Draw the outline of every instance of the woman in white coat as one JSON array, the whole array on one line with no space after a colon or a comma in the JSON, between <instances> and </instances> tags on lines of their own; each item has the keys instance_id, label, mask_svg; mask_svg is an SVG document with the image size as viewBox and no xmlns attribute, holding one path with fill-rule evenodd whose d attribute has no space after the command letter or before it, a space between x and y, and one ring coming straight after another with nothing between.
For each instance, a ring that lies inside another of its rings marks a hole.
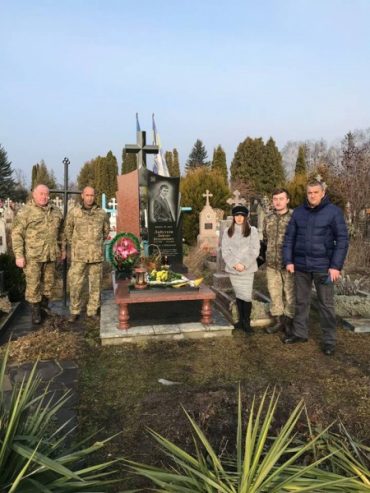
<instances>
[{"instance_id":1,"label":"woman in white coat","mask_svg":"<svg viewBox=\"0 0 370 493\"><path fill-rule=\"evenodd\" d=\"M260 243L257 229L249 224L248 217L249 212L246 206L240 205L236 205L232 210L233 222L229 228L225 231L222 240L222 255L226 265L225 270L230 276L230 280L236 296L236 300L239 316L239 321L234 325L235 329L243 330L248 335L252 334L252 329L250 325L250 320L252 305L252 293L254 274L258 268L256 260L259 254L260 248Z\"/></svg>"}]
</instances>

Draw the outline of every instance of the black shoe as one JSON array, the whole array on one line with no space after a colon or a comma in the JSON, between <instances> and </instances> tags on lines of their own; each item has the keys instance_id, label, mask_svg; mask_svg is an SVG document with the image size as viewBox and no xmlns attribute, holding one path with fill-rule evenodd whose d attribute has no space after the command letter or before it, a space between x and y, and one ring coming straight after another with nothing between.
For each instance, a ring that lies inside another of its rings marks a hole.
<instances>
[{"instance_id":1,"label":"black shoe","mask_svg":"<svg viewBox=\"0 0 370 493\"><path fill-rule=\"evenodd\" d=\"M323 353L328 356L332 356L333 355L335 351L335 347L331 345L325 344L323 348Z\"/></svg>"},{"instance_id":2,"label":"black shoe","mask_svg":"<svg viewBox=\"0 0 370 493\"><path fill-rule=\"evenodd\" d=\"M99 315L96 312L95 314L89 315L87 315L87 318L90 320L99 321L100 319Z\"/></svg>"},{"instance_id":3,"label":"black shoe","mask_svg":"<svg viewBox=\"0 0 370 493\"><path fill-rule=\"evenodd\" d=\"M282 342L285 344L306 343L308 339L307 338L303 338L295 335L290 335L292 336L287 336L283 337Z\"/></svg>"},{"instance_id":4,"label":"black shoe","mask_svg":"<svg viewBox=\"0 0 370 493\"><path fill-rule=\"evenodd\" d=\"M79 316L79 314L71 314L68 319L68 323L73 323L78 320Z\"/></svg>"},{"instance_id":5,"label":"black shoe","mask_svg":"<svg viewBox=\"0 0 370 493\"><path fill-rule=\"evenodd\" d=\"M288 337L292 335L293 325L293 318L292 318L285 316L284 325L284 329L283 329L286 336Z\"/></svg>"},{"instance_id":6,"label":"black shoe","mask_svg":"<svg viewBox=\"0 0 370 493\"><path fill-rule=\"evenodd\" d=\"M274 317L275 324L272 326L265 329L265 332L268 334L272 334L285 330L284 316L278 316Z\"/></svg>"},{"instance_id":7,"label":"black shoe","mask_svg":"<svg viewBox=\"0 0 370 493\"><path fill-rule=\"evenodd\" d=\"M242 330L243 328L242 323L240 320L234 324L234 329L238 330Z\"/></svg>"},{"instance_id":8,"label":"black shoe","mask_svg":"<svg viewBox=\"0 0 370 493\"><path fill-rule=\"evenodd\" d=\"M53 313L52 312L49 307L49 300L46 296L42 296L42 299L40 305L41 310L48 316L49 316Z\"/></svg>"}]
</instances>

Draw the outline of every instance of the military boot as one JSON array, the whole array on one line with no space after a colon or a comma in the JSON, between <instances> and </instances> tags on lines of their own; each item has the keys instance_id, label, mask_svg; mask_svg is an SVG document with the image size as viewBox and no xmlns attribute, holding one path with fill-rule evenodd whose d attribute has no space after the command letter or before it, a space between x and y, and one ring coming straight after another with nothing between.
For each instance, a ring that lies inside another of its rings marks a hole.
<instances>
[{"instance_id":1,"label":"military boot","mask_svg":"<svg viewBox=\"0 0 370 493\"><path fill-rule=\"evenodd\" d=\"M271 334L277 333L277 332L281 331L285 331L285 323L284 316L282 315L280 316L278 316L274 317L274 322L275 322L273 326L266 328L266 333Z\"/></svg>"},{"instance_id":2,"label":"military boot","mask_svg":"<svg viewBox=\"0 0 370 493\"><path fill-rule=\"evenodd\" d=\"M251 315L252 307L252 302L243 301L243 331L244 331L246 335L251 335L255 332L254 331L250 324Z\"/></svg>"},{"instance_id":3,"label":"military boot","mask_svg":"<svg viewBox=\"0 0 370 493\"><path fill-rule=\"evenodd\" d=\"M40 303L31 303L32 322L34 324L40 324L41 322L41 316L40 307Z\"/></svg>"},{"instance_id":4,"label":"military boot","mask_svg":"<svg viewBox=\"0 0 370 493\"><path fill-rule=\"evenodd\" d=\"M42 296L41 305L41 310L48 316L50 316L52 313L49 307L49 300L46 296Z\"/></svg>"}]
</instances>

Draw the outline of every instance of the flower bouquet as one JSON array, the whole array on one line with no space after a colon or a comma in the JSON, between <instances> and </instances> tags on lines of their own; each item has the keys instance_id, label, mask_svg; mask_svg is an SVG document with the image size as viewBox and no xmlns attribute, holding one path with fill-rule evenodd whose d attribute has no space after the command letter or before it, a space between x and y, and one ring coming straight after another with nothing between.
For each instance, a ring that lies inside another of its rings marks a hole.
<instances>
[{"instance_id":1,"label":"flower bouquet","mask_svg":"<svg viewBox=\"0 0 370 493\"><path fill-rule=\"evenodd\" d=\"M134 235L130 233L119 233L114 237L109 246L108 253L109 258L116 271L116 278L120 278L123 279L131 277L133 268L134 268L138 261L140 256L140 244L138 238Z\"/></svg>"}]
</instances>

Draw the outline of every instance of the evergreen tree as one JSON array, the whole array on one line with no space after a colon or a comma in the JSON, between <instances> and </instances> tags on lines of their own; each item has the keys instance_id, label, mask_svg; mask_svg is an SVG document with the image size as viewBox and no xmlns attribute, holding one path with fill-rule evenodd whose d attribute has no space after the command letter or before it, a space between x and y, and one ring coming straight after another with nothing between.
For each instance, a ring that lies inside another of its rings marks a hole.
<instances>
[{"instance_id":1,"label":"evergreen tree","mask_svg":"<svg viewBox=\"0 0 370 493\"><path fill-rule=\"evenodd\" d=\"M48 169L43 159L40 162L33 166L32 171L32 189L34 189L38 184L42 184L46 185L50 189L56 189L57 185L55 175L53 171Z\"/></svg>"},{"instance_id":2,"label":"evergreen tree","mask_svg":"<svg viewBox=\"0 0 370 493\"><path fill-rule=\"evenodd\" d=\"M106 194L108 200L115 198L117 189L118 189L117 184L118 166L116 157L113 155L112 151L109 151L105 159L105 165L107 177L107 187L104 191Z\"/></svg>"},{"instance_id":3,"label":"evergreen tree","mask_svg":"<svg viewBox=\"0 0 370 493\"><path fill-rule=\"evenodd\" d=\"M165 154L165 159L168 170L171 177L174 176L173 173L173 153L170 151L166 151Z\"/></svg>"},{"instance_id":4,"label":"evergreen tree","mask_svg":"<svg viewBox=\"0 0 370 493\"><path fill-rule=\"evenodd\" d=\"M98 195L98 203L101 204L101 194L105 193L108 201L109 200L114 197L117 190L117 181L118 167L116 158L110 150L105 158L100 156L94 159L95 183L96 191Z\"/></svg>"},{"instance_id":5,"label":"evergreen tree","mask_svg":"<svg viewBox=\"0 0 370 493\"><path fill-rule=\"evenodd\" d=\"M122 155L122 161L121 174L126 174L137 169L137 154L131 153L127 153L125 149L126 148L123 148Z\"/></svg>"},{"instance_id":6,"label":"evergreen tree","mask_svg":"<svg viewBox=\"0 0 370 493\"><path fill-rule=\"evenodd\" d=\"M178 152L176 148L174 148L173 151L173 172L174 174L170 176L174 176L179 177L181 174L180 169L179 156Z\"/></svg>"},{"instance_id":7,"label":"evergreen tree","mask_svg":"<svg viewBox=\"0 0 370 493\"><path fill-rule=\"evenodd\" d=\"M186 172L195 168L203 166L209 167L210 163L211 162L207 161L208 156L204 145L202 141L198 139L195 143L187 161L185 168Z\"/></svg>"},{"instance_id":8,"label":"evergreen tree","mask_svg":"<svg viewBox=\"0 0 370 493\"><path fill-rule=\"evenodd\" d=\"M307 173L306 158L306 149L305 145L301 145L298 150L298 154L295 169L295 175L306 175Z\"/></svg>"},{"instance_id":9,"label":"evergreen tree","mask_svg":"<svg viewBox=\"0 0 370 493\"><path fill-rule=\"evenodd\" d=\"M212 169L213 171L217 171L224 177L226 184L228 180L228 175L226 159L226 155L221 145L218 145L216 149L214 149L213 157L212 162Z\"/></svg>"},{"instance_id":10,"label":"evergreen tree","mask_svg":"<svg viewBox=\"0 0 370 493\"><path fill-rule=\"evenodd\" d=\"M260 184L263 179L265 151L264 143L261 137L254 139L247 137L238 147L230 167L231 179L233 182L242 181L246 181L256 193L260 193Z\"/></svg>"},{"instance_id":11,"label":"evergreen tree","mask_svg":"<svg viewBox=\"0 0 370 493\"><path fill-rule=\"evenodd\" d=\"M0 197L4 199L10 197L15 185L13 178L12 179L13 170L11 166L11 162L8 159L7 153L0 143Z\"/></svg>"},{"instance_id":12,"label":"evergreen tree","mask_svg":"<svg viewBox=\"0 0 370 493\"><path fill-rule=\"evenodd\" d=\"M77 181L79 190L83 190L86 186L90 186L94 188L95 188L95 164L94 160L90 160L90 161L85 162L81 169L77 178Z\"/></svg>"},{"instance_id":13,"label":"evergreen tree","mask_svg":"<svg viewBox=\"0 0 370 493\"><path fill-rule=\"evenodd\" d=\"M283 166L282 161L282 156L279 151L273 138L271 136L265 145L264 156L263 171L260 183L260 189L261 193L265 194L270 195L273 190L279 186L282 186L285 180L285 175Z\"/></svg>"},{"instance_id":14,"label":"evergreen tree","mask_svg":"<svg viewBox=\"0 0 370 493\"><path fill-rule=\"evenodd\" d=\"M180 186L182 201L183 205L192 207L191 213L184 214L183 223L183 233L184 237L188 243L193 243L196 239L199 229L199 214L205 204L203 194L207 189L214 195L210 200L212 207L226 209L227 205L226 201L230 194L230 190L223 177L217 172L212 171L209 167L202 166L188 172L185 177L181 178Z\"/></svg>"},{"instance_id":15,"label":"evergreen tree","mask_svg":"<svg viewBox=\"0 0 370 493\"><path fill-rule=\"evenodd\" d=\"M262 138L254 138L247 137L238 147L233 159L230 170L231 174L231 182L244 184L249 191L258 195L268 195L278 186L283 184L285 179L282 157L272 137L265 144Z\"/></svg>"}]
</instances>

